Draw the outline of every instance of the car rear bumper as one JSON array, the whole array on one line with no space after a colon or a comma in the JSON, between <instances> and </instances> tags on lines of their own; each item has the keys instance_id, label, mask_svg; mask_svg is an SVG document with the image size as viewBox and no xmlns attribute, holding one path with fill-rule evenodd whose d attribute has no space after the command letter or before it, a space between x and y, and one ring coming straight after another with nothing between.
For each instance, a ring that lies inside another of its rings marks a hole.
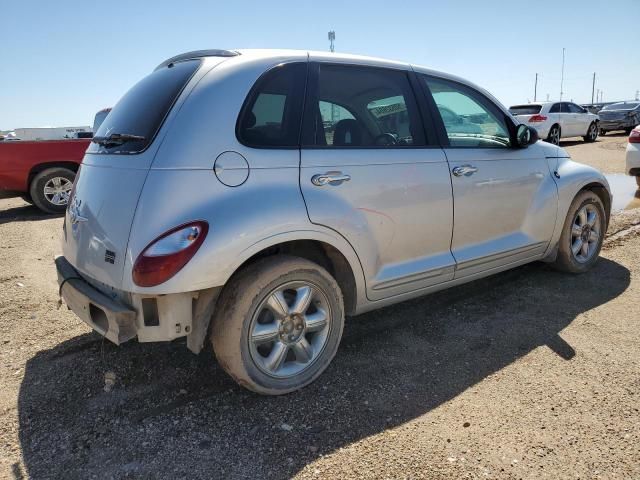
<instances>
[{"instance_id":1,"label":"car rear bumper","mask_svg":"<svg viewBox=\"0 0 640 480\"><path fill-rule=\"evenodd\" d=\"M63 256L58 256L55 260L61 297L67 305L76 315L93 329L114 343L118 345L136 336L137 332L136 323L136 311L104 294L85 281L82 277Z\"/></svg>"},{"instance_id":2,"label":"car rear bumper","mask_svg":"<svg viewBox=\"0 0 640 480\"><path fill-rule=\"evenodd\" d=\"M633 120L626 120L612 121L600 120L599 125L600 129L606 131L621 130L635 127Z\"/></svg>"},{"instance_id":3,"label":"car rear bumper","mask_svg":"<svg viewBox=\"0 0 640 480\"><path fill-rule=\"evenodd\" d=\"M221 287L217 287L196 291L162 295L142 295L119 291L112 291L112 296L104 292L96 281L87 278L77 271L64 256L58 256L55 260L61 297L70 309L82 320L94 330L117 345L136 337L141 342L167 341L186 336L188 348L196 354L201 350L208 331L208 327Z\"/></svg>"},{"instance_id":4,"label":"car rear bumper","mask_svg":"<svg viewBox=\"0 0 640 480\"><path fill-rule=\"evenodd\" d=\"M631 175L636 176L640 175L640 146L635 146L640 144L628 144L625 161L627 174Z\"/></svg>"}]
</instances>

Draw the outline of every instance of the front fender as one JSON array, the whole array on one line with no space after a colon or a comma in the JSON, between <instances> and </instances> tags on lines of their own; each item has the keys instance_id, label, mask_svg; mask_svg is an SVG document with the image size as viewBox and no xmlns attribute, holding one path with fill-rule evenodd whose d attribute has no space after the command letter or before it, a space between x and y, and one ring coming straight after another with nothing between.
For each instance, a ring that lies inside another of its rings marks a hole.
<instances>
[{"instance_id":1,"label":"front fender","mask_svg":"<svg viewBox=\"0 0 640 480\"><path fill-rule=\"evenodd\" d=\"M609 200L608 205L605 201L607 224L610 213L610 208L612 195L609 184L605 177L601 172L594 168L571 160L566 153L560 149L560 154L564 153L565 156L553 157L548 156L549 166L554 178L558 191L558 212L554 229L554 233L551 240L550 245L546 254L548 255L554 251L559 241L569 208L573 200L580 191L597 186L603 188L608 196Z\"/></svg>"}]
</instances>

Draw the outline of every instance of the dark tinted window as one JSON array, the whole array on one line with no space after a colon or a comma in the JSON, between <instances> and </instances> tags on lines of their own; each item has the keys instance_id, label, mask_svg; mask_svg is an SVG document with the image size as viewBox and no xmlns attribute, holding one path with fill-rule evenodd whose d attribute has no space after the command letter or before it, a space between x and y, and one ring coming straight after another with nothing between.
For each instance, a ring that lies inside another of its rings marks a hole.
<instances>
[{"instance_id":1,"label":"dark tinted window","mask_svg":"<svg viewBox=\"0 0 640 480\"><path fill-rule=\"evenodd\" d=\"M237 132L239 140L244 144L257 147L290 147L298 145L301 119L301 114L307 67L306 63L293 63L279 66L269 71L259 80L246 101L237 124Z\"/></svg>"},{"instance_id":2,"label":"dark tinted window","mask_svg":"<svg viewBox=\"0 0 640 480\"><path fill-rule=\"evenodd\" d=\"M512 115L532 115L540 113L542 106L540 105L516 105L518 106L513 106L508 109Z\"/></svg>"},{"instance_id":3,"label":"dark tinted window","mask_svg":"<svg viewBox=\"0 0 640 480\"><path fill-rule=\"evenodd\" d=\"M144 140L129 141L118 145L110 144L104 146L93 143L88 151L102 153L136 153L145 149L152 141L173 104L190 78L198 68L200 64L200 60L191 60L170 65L155 71L139 82L127 92L109 113L95 133L95 137L107 137L114 134L142 136Z\"/></svg>"},{"instance_id":4,"label":"dark tinted window","mask_svg":"<svg viewBox=\"0 0 640 480\"><path fill-rule=\"evenodd\" d=\"M320 64L319 69L317 98L311 104L315 130L313 144L319 146L352 147L398 147L418 145L424 145L424 135L415 99L406 72L367 67Z\"/></svg>"},{"instance_id":5,"label":"dark tinted window","mask_svg":"<svg viewBox=\"0 0 640 480\"><path fill-rule=\"evenodd\" d=\"M560 113L561 111L561 105L560 103L556 103L551 106L549 112L552 113Z\"/></svg>"},{"instance_id":6,"label":"dark tinted window","mask_svg":"<svg viewBox=\"0 0 640 480\"><path fill-rule=\"evenodd\" d=\"M443 79L421 76L432 95L441 117L451 147L488 148L508 148L511 144L509 130L504 113L481 94L474 90L461 84Z\"/></svg>"},{"instance_id":7,"label":"dark tinted window","mask_svg":"<svg viewBox=\"0 0 640 480\"><path fill-rule=\"evenodd\" d=\"M584 113L584 112L583 108L579 106L572 103L568 103L567 105L569 113Z\"/></svg>"}]
</instances>

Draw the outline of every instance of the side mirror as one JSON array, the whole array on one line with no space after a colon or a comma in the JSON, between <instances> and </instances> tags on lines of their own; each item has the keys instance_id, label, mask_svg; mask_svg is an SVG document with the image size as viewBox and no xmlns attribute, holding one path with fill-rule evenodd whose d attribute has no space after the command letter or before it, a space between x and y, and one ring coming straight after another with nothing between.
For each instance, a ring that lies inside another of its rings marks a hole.
<instances>
[{"instance_id":1,"label":"side mirror","mask_svg":"<svg viewBox=\"0 0 640 480\"><path fill-rule=\"evenodd\" d=\"M523 124L519 124L517 128L516 134L517 146L521 148L525 148L529 145L536 143L539 139L539 137L536 129Z\"/></svg>"}]
</instances>

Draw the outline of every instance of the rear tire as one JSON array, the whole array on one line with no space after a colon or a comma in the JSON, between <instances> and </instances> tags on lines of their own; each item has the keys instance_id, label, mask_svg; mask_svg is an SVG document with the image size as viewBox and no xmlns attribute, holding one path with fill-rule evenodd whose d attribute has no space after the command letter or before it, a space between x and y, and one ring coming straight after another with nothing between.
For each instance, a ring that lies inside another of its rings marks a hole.
<instances>
[{"instance_id":1,"label":"rear tire","mask_svg":"<svg viewBox=\"0 0 640 480\"><path fill-rule=\"evenodd\" d=\"M67 205L72 186L75 176L74 172L65 168L56 167L45 170L37 174L30 184L30 195L33 202L39 209L47 213L56 214L64 213Z\"/></svg>"},{"instance_id":2,"label":"rear tire","mask_svg":"<svg viewBox=\"0 0 640 480\"><path fill-rule=\"evenodd\" d=\"M624 130L627 135L630 135L633 129L634 128L627 128Z\"/></svg>"},{"instance_id":3,"label":"rear tire","mask_svg":"<svg viewBox=\"0 0 640 480\"><path fill-rule=\"evenodd\" d=\"M322 374L336 354L344 326L344 311L342 294L336 281L325 269L310 261L296 257L280 255L260 260L234 275L222 291L212 322L212 344L219 364L240 385L259 394L276 395L289 393L310 384Z\"/></svg>"},{"instance_id":4,"label":"rear tire","mask_svg":"<svg viewBox=\"0 0 640 480\"><path fill-rule=\"evenodd\" d=\"M551 127L551 128L547 137L546 141L555 145L559 145L560 142L561 132L560 126L556 124Z\"/></svg>"},{"instance_id":5,"label":"rear tire","mask_svg":"<svg viewBox=\"0 0 640 480\"><path fill-rule=\"evenodd\" d=\"M587 133L583 138L585 142L591 143L596 141L598 134L598 130L597 126L595 122L592 122L589 127Z\"/></svg>"},{"instance_id":6,"label":"rear tire","mask_svg":"<svg viewBox=\"0 0 640 480\"><path fill-rule=\"evenodd\" d=\"M594 193L590 191L582 191L574 199L569 208L558 246L558 254L554 266L559 270L571 273L583 273L589 270L597 261L604 237L606 226L605 210L601 199Z\"/></svg>"},{"instance_id":7,"label":"rear tire","mask_svg":"<svg viewBox=\"0 0 640 480\"><path fill-rule=\"evenodd\" d=\"M636 182L639 188L640 188L640 176L636 176L636 178L635 176Z\"/></svg>"}]
</instances>

